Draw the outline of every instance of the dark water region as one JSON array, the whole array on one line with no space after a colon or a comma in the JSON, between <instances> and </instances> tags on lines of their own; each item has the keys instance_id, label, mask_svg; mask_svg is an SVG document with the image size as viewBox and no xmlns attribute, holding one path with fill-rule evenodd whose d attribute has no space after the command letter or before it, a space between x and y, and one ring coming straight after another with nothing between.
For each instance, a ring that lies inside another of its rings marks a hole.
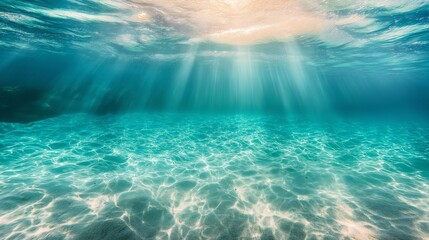
<instances>
[{"instance_id":1,"label":"dark water region","mask_svg":"<svg viewBox=\"0 0 429 240\"><path fill-rule=\"evenodd\" d=\"M104 114L143 111L165 111L252 112L262 112L292 114L346 115L373 114L401 115L411 113L421 115L428 115L429 88L427 71L391 72L383 72L379 69L368 70L357 68L338 68L320 70L310 66L302 65L307 69L300 71L306 75L298 77L286 69L283 61L259 62L255 60L250 62L251 66L246 68L257 72L244 78L239 74L233 72L241 70L232 64L233 59L217 59L215 71L210 59L204 58L196 59L194 65L183 76L183 64L179 61L155 62L142 59L125 60L113 58L95 60L95 56L80 56L60 54L32 53L36 55L23 55L6 64L4 70L0 72L0 87L1 111L0 120L12 122L29 122L67 113L82 112L100 115Z\"/></svg>"}]
</instances>

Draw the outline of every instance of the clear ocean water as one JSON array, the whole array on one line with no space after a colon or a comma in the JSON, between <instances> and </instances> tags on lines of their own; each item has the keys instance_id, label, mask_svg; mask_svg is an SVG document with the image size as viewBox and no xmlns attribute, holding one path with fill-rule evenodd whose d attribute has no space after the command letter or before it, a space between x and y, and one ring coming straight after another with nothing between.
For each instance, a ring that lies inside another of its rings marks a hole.
<instances>
[{"instance_id":1,"label":"clear ocean water","mask_svg":"<svg viewBox=\"0 0 429 240\"><path fill-rule=\"evenodd\" d=\"M260 239L378 239L429 240L429 2L425 0L346 1L274 0L270 1L254 0L62 0L2 0L0 4L0 239Z\"/></svg>"},{"instance_id":2,"label":"clear ocean water","mask_svg":"<svg viewBox=\"0 0 429 240\"><path fill-rule=\"evenodd\" d=\"M418 239L428 235L429 187L428 142L429 124L396 122L368 124L364 121L343 121L317 122L311 120L249 115L216 116L181 114L131 114L97 117L81 114L72 114L24 125L6 123L1 125L2 151L0 174L2 196L0 201L1 217L1 238L39 238L56 239L71 237L81 239L198 238L228 239L241 238L339 239L344 238Z\"/></svg>"}]
</instances>

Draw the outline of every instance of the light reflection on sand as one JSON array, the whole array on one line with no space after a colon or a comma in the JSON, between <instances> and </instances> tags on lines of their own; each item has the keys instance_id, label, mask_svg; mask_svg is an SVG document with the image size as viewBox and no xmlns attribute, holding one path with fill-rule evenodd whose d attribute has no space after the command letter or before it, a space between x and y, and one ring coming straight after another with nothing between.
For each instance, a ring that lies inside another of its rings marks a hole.
<instances>
[{"instance_id":1,"label":"light reflection on sand","mask_svg":"<svg viewBox=\"0 0 429 240\"><path fill-rule=\"evenodd\" d=\"M334 238L367 239L393 238L423 239L427 236L429 187L423 165L429 153L420 147L428 141L424 134L413 134L417 125L401 123L384 124L339 121L332 124L252 116L195 116L130 114L121 116L94 117L83 115L67 115L26 125L1 123L0 128L2 149L0 171L0 238L5 239L37 239L56 238L79 239L137 239L146 238L169 239L237 239L241 238L312 239ZM428 126L420 126L418 130L428 132Z\"/></svg>"}]
</instances>

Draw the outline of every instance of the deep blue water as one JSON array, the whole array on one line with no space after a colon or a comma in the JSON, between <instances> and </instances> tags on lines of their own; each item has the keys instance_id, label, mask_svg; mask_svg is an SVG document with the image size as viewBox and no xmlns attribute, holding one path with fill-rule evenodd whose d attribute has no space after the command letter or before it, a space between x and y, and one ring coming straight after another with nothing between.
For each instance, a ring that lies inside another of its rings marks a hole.
<instances>
[{"instance_id":1,"label":"deep blue water","mask_svg":"<svg viewBox=\"0 0 429 240\"><path fill-rule=\"evenodd\" d=\"M427 0L346 1L272 0L215 0L211 1L149 0L2 0L0 4L0 239L408 239L429 239L429 4Z\"/></svg>"}]
</instances>

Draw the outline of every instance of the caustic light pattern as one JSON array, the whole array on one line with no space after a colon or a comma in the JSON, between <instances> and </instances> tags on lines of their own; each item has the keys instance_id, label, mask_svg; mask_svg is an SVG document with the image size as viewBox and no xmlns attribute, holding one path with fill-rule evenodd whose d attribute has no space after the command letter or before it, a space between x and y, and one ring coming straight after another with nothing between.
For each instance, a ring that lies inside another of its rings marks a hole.
<instances>
[{"instance_id":1,"label":"caustic light pattern","mask_svg":"<svg viewBox=\"0 0 429 240\"><path fill-rule=\"evenodd\" d=\"M234 116L135 114L99 117L75 114L58 117L23 126L6 123L0 125L2 159L0 167L1 196L0 205L0 238L8 239L200 239L427 239L429 235L429 221L428 146L429 125L398 122L371 124L359 121L335 121L335 128L327 123L285 118L238 115Z\"/></svg>"}]
</instances>

